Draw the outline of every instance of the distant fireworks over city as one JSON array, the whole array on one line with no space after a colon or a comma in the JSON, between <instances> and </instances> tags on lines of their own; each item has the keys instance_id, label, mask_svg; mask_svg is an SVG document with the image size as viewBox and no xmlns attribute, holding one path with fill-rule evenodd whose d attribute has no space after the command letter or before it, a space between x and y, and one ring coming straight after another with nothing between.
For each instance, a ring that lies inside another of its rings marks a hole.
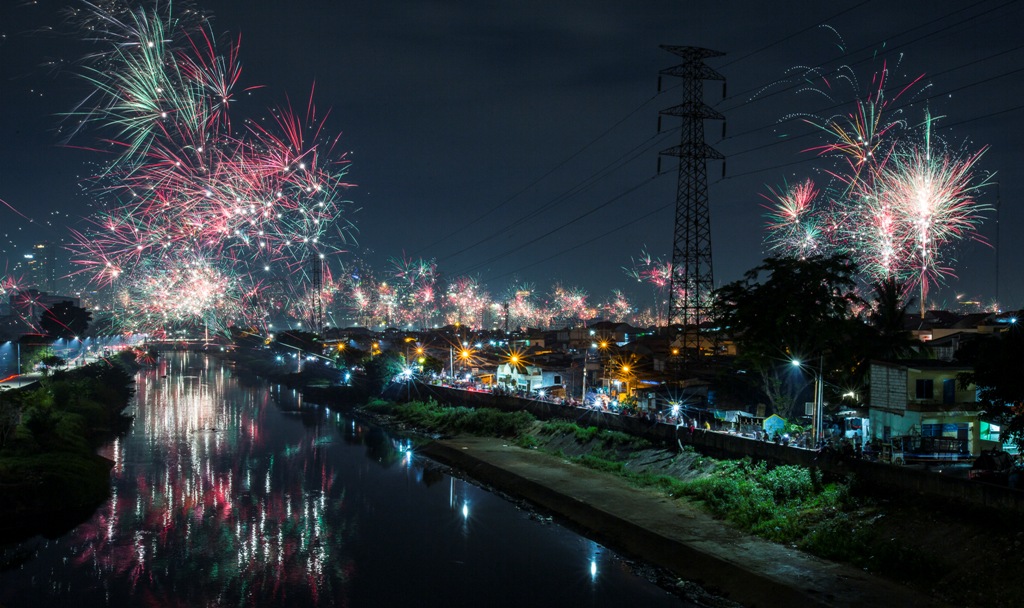
<instances>
[{"instance_id":1,"label":"distant fireworks over city","mask_svg":"<svg viewBox=\"0 0 1024 608\"><path fill-rule=\"evenodd\" d=\"M624 267L623 287L640 284L643 289L613 289L599 297L554 276L543 286L512 276L504 286L485 284L479 275L446 274L435 259L401 255L373 268L355 240L359 201L351 199L350 154L316 102L316 87L253 116L253 103L267 93L263 84L247 83L242 68L245 46L240 35L216 36L209 15L187 3L113 1L76 4L64 21L92 50L70 64L89 92L63 115L60 130L67 145L90 154L92 170L83 183L93 210L71 235L75 273L101 290L120 330L149 332L204 327L217 332L239 324L271 333L274 323L295 326L316 318L321 305L326 324L418 328L449 324L499 328L548 327L605 319L647 326L666 323L672 270L672 262L644 249ZM804 148L821 162L813 175L766 188L766 248L774 255L850 254L859 265L864 286L891 276L917 288L926 303L929 289L955 274L957 245L966 240L985 242L978 229L989 208L976 195L992 178L978 166L987 147L952 146L933 135L935 121L925 107L909 105L928 85L921 75L895 85L886 64L862 88L851 66L829 72L798 67L794 79L802 82L793 107L804 94L826 98L835 110L823 114L794 112L783 119L811 126L820 141ZM5 293L22 288L19 278L8 273L2 285Z\"/></svg>"},{"instance_id":2,"label":"distant fireworks over city","mask_svg":"<svg viewBox=\"0 0 1024 608\"><path fill-rule=\"evenodd\" d=\"M586 291L556 282L547 293L514 281L504 296L494 296L473 276L457 276L442 282L433 260L397 258L377 274L349 254L355 242L351 203L346 199L348 159L337 151L339 138L327 133L326 116L317 112L313 96L297 111L290 102L269 111L267 118L232 120L236 97L261 87L243 87L239 38L221 48L203 12L166 3L137 8L83 3L68 19L98 48L82 60L79 75L92 90L81 104L66 114L69 145L97 150L104 162L85 185L101 210L89 218L89 228L72 233L76 273L114 294L111 305L121 330L152 331L201 326L220 331L238 323L271 331L274 319L291 324L313 318L311 268L318 263L324 270L320 297L331 323L337 317L368 326L428 327L437 324L539 326L607 317L649 324L661 318L665 295L664 270L625 269L632 276L655 286L655 304L639 311L616 289L604 303L591 304Z\"/></svg>"},{"instance_id":3,"label":"distant fireworks over city","mask_svg":"<svg viewBox=\"0 0 1024 608\"><path fill-rule=\"evenodd\" d=\"M270 111L269 117L232 122L231 110L241 77L238 41L221 52L205 16L191 9L174 12L170 3L150 7L115 11L88 4L72 16L100 49L85 59L80 74L94 90L66 119L75 123L71 143L98 133L96 147L108 153L108 160L89 184L104 208L91 219L91 228L74 234L75 261L94 283L117 291L126 316L142 324L138 329L198 323L221 328L232 322L249 324L264 321L281 301L267 300L275 277L286 277L286 289L274 296L295 301L310 282L302 279L310 268L344 252L351 241L352 226L346 215L347 159L336 151L338 137L328 135L311 97L298 112L288 103Z\"/></svg>"},{"instance_id":4,"label":"distant fireworks over city","mask_svg":"<svg viewBox=\"0 0 1024 608\"><path fill-rule=\"evenodd\" d=\"M987 147L972 151L954 149L933 137L933 118L925 107L918 118L910 115L915 109L894 110L895 101L911 96L924 77L914 78L889 98L889 70L884 64L864 99L858 98L850 111L821 119L813 115L802 118L825 134L825 142L807 149L830 164L824 167L825 185L819 186L810 177L777 189L769 187L766 242L773 253L801 257L823 254L846 253L858 264L864 284L893 279L918 290L921 302L927 305L928 289L954 274L953 245L969 237L984 242L977 229L991 207L977 199L979 190L990 183L991 177L979 171L978 164ZM803 90L832 99L835 94L832 83L819 77L820 87L809 86ZM856 86L857 79L851 68L844 69L841 80Z\"/></svg>"}]
</instances>

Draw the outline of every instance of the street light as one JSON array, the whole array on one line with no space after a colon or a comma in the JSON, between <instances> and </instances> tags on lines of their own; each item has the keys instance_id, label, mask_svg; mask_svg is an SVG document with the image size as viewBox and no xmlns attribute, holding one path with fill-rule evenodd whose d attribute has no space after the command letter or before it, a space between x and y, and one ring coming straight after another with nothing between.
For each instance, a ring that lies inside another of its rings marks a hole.
<instances>
[{"instance_id":1,"label":"street light","mask_svg":"<svg viewBox=\"0 0 1024 608\"><path fill-rule=\"evenodd\" d=\"M621 366L621 373L624 379L625 389L624 391L628 397L629 395L629 388L630 384L629 381L630 377L631 369L630 365L626 364Z\"/></svg>"},{"instance_id":2,"label":"street light","mask_svg":"<svg viewBox=\"0 0 1024 608\"><path fill-rule=\"evenodd\" d=\"M586 385L588 372L587 367L587 361L590 348L597 348L597 343L592 343L589 348L585 349L584 353L582 385L581 402L582 406L586 407Z\"/></svg>"},{"instance_id":3,"label":"street light","mask_svg":"<svg viewBox=\"0 0 1024 608\"><path fill-rule=\"evenodd\" d=\"M823 377L823 354L819 358L819 367L815 374L815 403L812 415L812 443L816 447L821 439L823 424L823 388L824 384ZM803 368L802 362L798 359L795 359L790 362L794 367Z\"/></svg>"}]
</instances>

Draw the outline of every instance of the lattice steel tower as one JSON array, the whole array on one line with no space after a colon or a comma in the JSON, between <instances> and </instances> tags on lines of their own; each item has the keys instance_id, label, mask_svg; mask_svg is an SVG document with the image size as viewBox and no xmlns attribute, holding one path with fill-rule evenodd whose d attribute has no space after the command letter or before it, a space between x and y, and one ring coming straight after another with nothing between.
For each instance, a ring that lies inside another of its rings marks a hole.
<instances>
[{"instance_id":1,"label":"lattice steel tower","mask_svg":"<svg viewBox=\"0 0 1024 608\"><path fill-rule=\"evenodd\" d=\"M672 264L672 278L669 299L669 324L681 322L688 337L692 331L699 347L698 324L708 319L711 292L714 288L706 161L710 159L724 159L723 155L706 144L704 138L704 120L725 118L703 102L703 80L718 80L725 82L724 76L702 63L706 58L724 56L721 52L695 47L661 45L661 48L682 58L682 64L659 71L659 91L662 76L673 76L683 79L683 99L682 104L659 111L659 129L661 116L674 116L682 119L680 144L659 153L679 158Z\"/></svg>"},{"instance_id":2,"label":"lattice steel tower","mask_svg":"<svg viewBox=\"0 0 1024 608\"><path fill-rule=\"evenodd\" d=\"M311 331L315 333L319 336L323 337L323 303L322 299L323 283L323 266L324 262L322 256L314 253L310 259L311 284L311 300L310 304L311 316L310 322L311 326Z\"/></svg>"}]
</instances>

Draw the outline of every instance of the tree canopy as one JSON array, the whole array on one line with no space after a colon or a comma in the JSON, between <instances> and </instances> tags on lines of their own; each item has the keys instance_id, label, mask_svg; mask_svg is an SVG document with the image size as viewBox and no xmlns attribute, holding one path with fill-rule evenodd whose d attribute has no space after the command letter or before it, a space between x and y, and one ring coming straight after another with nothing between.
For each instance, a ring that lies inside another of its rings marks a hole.
<instances>
[{"instance_id":1,"label":"tree canopy","mask_svg":"<svg viewBox=\"0 0 1024 608\"><path fill-rule=\"evenodd\" d=\"M277 333L276 340L279 344L304 352L318 354L322 353L322 344L318 335L312 332L297 330L288 330Z\"/></svg>"},{"instance_id":2,"label":"tree canopy","mask_svg":"<svg viewBox=\"0 0 1024 608\"><path fill-rule=\"evenodd\" d=\"M964 356L966 351L971 351L967 356L968 362L973 364L974 372L960 375L959 382L962 387L973 383L979 388L979 399L985 404L987 417L992 421L1005 424L1017 445L1024 449L1024 329L1014 324L1006 331L977 341L970 349L961 349L960 356Z\"/></svg>"},{"instance_id":3,"label":"tree canopy","mask_svg":"<svg viewBox=\"0 0 1024 608\"><path fill-rule=\"evenodd\" d=\"M792 360L823 361L822 368L826 377L850 370L858 359L856 353L862 344L866 326L856 317L856 311L864 304L855 289L856 265L846 256L815 256L803 259L772 257L746 273L742 279L726 285L715 292L714 315L721 329L729 334L737 345L740 361L761 373L764 393L783 416L793 415L795 390L785 374L792 373Z\"/></svg>"},{"instance_id":4,"label":"tree canopy","mask_svg":"<svg viewBox=\"0 0 1024 608\"><path fill-rule=\"evenodd\" d=\"M45 310L40 320L40 326L43 332L52 338L70 339L84 335L92 320L91 313L86 309L75 305L69 301L62 301Z\"/></svg>"}]
</instances>

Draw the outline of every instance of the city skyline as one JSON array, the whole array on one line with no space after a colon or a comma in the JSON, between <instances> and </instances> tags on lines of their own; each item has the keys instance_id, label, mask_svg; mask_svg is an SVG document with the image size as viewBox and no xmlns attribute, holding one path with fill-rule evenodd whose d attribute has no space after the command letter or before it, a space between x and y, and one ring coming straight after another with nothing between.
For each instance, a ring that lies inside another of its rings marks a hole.
<instances>
[{"instance_id":1,"label":"city skyline","mask_svg":"<svg viewBox=\"0 0 1024 608\"><path fill-rule=\"evenodd\" d=\"M198 4L214 14L212 30L230 40L241 36L242 87L264 86L237 96L243 111L289 101L302 108L312 93L349 156L352 200L359 244L344 255L382 270L395 257L434 259L445 276L474 275L495 294L518 278L543 290L557 282L585 289L595 301L636 282L623 270L643 253L670 259L675 185L675 164L665 161L656 177L658 151L678 144L674 121L665 118L657 135L658 111L679 103L680 88L667 78L657 94L658 71L677 63L659 44L703 46L726 53L706 63L727 77L728 94L721 100L717 83L707 83L706 101L726 116L725 138L716 122L706 123L707 142L725 155L726 162L709 162L711 223L716 286L736 279L764 258L765 194L783 184L825 175L835 163L805 150L821 144L821 133L801 120L816 111L806 92L828 82L840 112L849 111L884 66L895 85L924 78L897 107L911 127L927 110L936 117L936 131L954 150L989 147L978 169L996 177L978 196L992 209L978 231L988 245L969 239L956 244L954 272L930 305L953 306L956 294L990 303L999 294L1003 309L1024 304L1024 288L1011 280L1021 271L1012 232L1020 225L1019 185L1011 181L1020 126L1013 118L1023 85L1015 64L1020 52L1010 25L1021 9L1011 3L906 3L894 8L875 1L823 6L809 2L783 13L740 2L686 10L667 2L627 8L611 4L508 7L492 11L447 5L431 11L414 3L355 4L342 11L332 3L311 3L285 12L212 0ZM38 30L59 21L53 13L62 1L2 8L4 98L4 170L0 193L7 265L36 241L66 239L65 225L79 226L91 203L77 186L97 161L87 138L60 147L59 114L69 112L87 91L67 74L76 51L89 46ZM847 64L863 82L809 81L807 66L828 77ZM650 291L633 290L639 300Z\"/></svg>"}]
</instances>

